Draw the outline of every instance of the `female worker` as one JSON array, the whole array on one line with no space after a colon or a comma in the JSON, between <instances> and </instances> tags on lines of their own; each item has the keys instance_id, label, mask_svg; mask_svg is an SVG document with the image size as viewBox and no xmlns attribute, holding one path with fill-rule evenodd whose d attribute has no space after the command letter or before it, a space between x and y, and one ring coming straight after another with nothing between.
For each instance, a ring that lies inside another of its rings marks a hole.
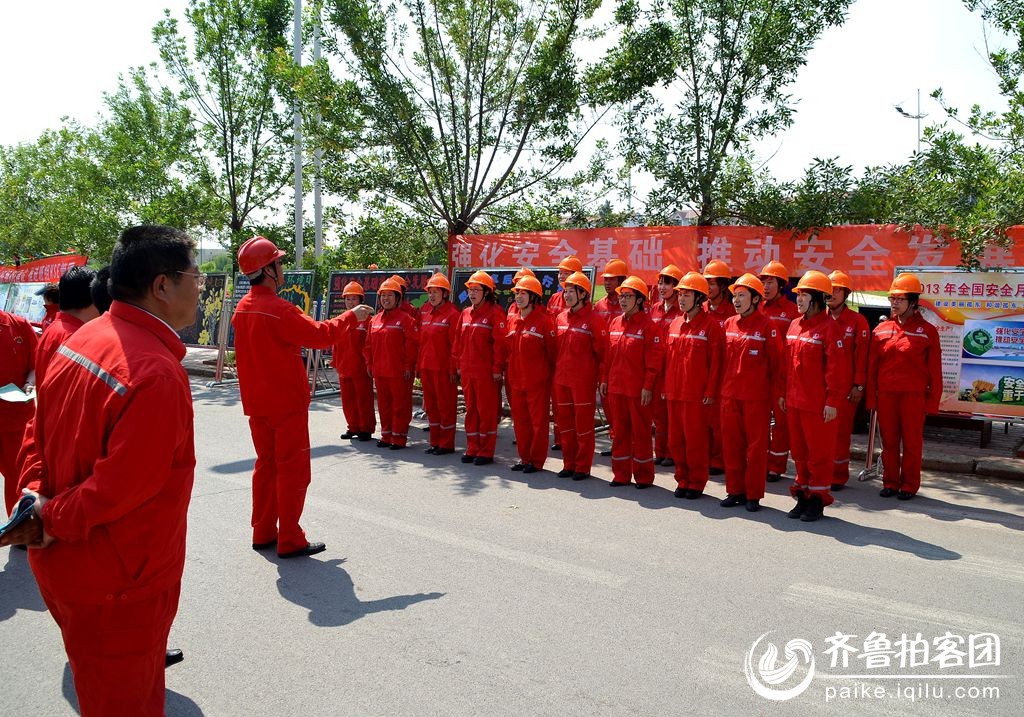
<instances>
[{"instance_id":1,"label":"female worker","mask_svg":"<svg viewBox=\"0 0 1024 717\"><path fill-rule=\"evenodd\" d=\"M515 284L513 290L518 313L510 318L507 335L508 340L507 391L520 461L512 467L513 471L533 473L543 469L548 450L551 391L551 379L557 354L555 323L542 304L543 290L539 280L532 276L525 276Z\"/></svg>"},{"instance_id":2,"label":"female worker","mask_svg":"<svg viewBox=\"0 0 1024 717\"><path fill-rule=\"evenodd\" d=\"M677 286L679 316L670 323L666 338L665 387L668 421L668 445L675 463L676 498L696 499L701 496L708 480L708 435L707 426L709 409L718 399L724 344L724 333L718 322L702 308L708 292L708 281L697 272L688 272Z\"/></svg>"},{"instance_id":3,"label":"female worker","mask_svg":"<svg viewBox=\"0 0 1024 717\"><path fill-rule=\"evenodd\" d=\"M657 300L651 303L648 314L660 333L660 341L664 344L669 324L680 315L676 293L676 288L684 273L674 264L669 264L658 273L656 286ZM673 466L673 461L669 449L667 404L665 398L664 373L659 373L653 401L654 437L654 453L656 465Z\"/></svg>"},{"instance_id":4,"label":"female worker","mask_svg":"<svg viewBox=\"0 0 1024 717\"><path fill-rule=\"evenodd\" d=\"M600 390L615 426L611 457L613 473L612 487L624 486L634 480L638 489L650 487L654 481L654 467L651 434L654 389L658 375L662 371L663 354L659 331L643 308L648 289L643 279L630 275L617 290L623 314L613 319L609 327L609 346L603 363Z\"/></svg>"},{"instance_id":5,"label":"female worker","mask_svg":"<svg viewBox=\"0 0 1024 717\"><path fill-rule=\"evenodd\" d=\"M827 301L831 317L843 328L843 345L849 359L853 385L845 400L840 403L837 419L837 432L835 454L833 462L833 475L831 488L833 492L844 488L849 479L850 445L854 420L858 406L864 396L867 377L868 356L871 333L865 316L847 307L847 300L852 290L852 281L846 273L836 270L829 275L833 289L832 295Z\"/></svg>"},{"instance_id":6,"label":"female worker","mask_svg":"<svg viewBox=\"0 0 1024 717\"><path fill-rule=\"evenodd\" d=\"M797 306L786 297L784 291L789 279L789 272L785 265L778 261L769 261L761 270L759 276L765 288L765 296L760 309L774 323L777 333L781 336L785 336L791 322L798 316ZM787 471L789 452L788 423L785 416L777 406L773 405L767 471L767 482L778 482Z\"/></svg>"},{"instance_id":7,"label":"female worker","mask_svg":"<svg viewBox=\"0 0 1024 717\"><path fill-rule=\"evenodd\" d=\"M370 320L369 332L364 351L368 367L374 379L381 425L381 438L377 443L378 447L386 447L396 451L407 446L408 430L412 413L412 385L417 357L417 328L411 316L401 306L402 291L399 283L390 278L382 282L378 290L378 298L382 311Z\"/></svg>"},{"instance_id":8,"label":"female worker","mask_svg":"<svg viewBox=\"0 0 1024 717\"><path fill-rule=\"evenodd\" d=\"M462 462L483 465L492 464L497 437L498 405L506 351L506 313L497 302L494 280L485 271L475 271L465 284L470 304L460 315L453 355L453 360L462 382L466 412L464 423L467 440L467 452L461 457Z\"/></svg>"},{"instance_id":9,"label":"female worker","mask_svg":"<svg viewBox=\"0 0 1024 717\"><path fill-rule=\"evenodd\" d=\"M941 359L938 332L919 314L919 299L924 287L914 274L904 273L894 278L889 291L891 317L874 328L870 349L866 406L870 409L876 409L882 438L883 489L879 492L882 497L896 496L901 500L911 500L919 491L923 444L923 429L925 416L938 410L942 392Z\"/></svg>"},{"instance_id":10,"label":"female worker","mask_svg":"<svg viewBox=\"0 0 1024 717\"><path fill-rule=\"evenodd\" d=\"M460 312L450 301L451 282L443 275L437 272L426 283L428 300L421 313L421 321L417 367L423 392L423 401L429 424L430 446L425 453L443 456L454 452L458 388L455 367L451 359Z\"/></svg>"},{"instance_id":11,"label":"female worker","mask_svg":"<svg viewBox=\"0 0 1024 717\"><path fill-rule=\"evenodd\" d=\"M368 318L361 318L355 309L365 301L365 291L358 282L350 281L345 286L342 293L346 311L339 321L332 356L332 363L339 377L342 406L348 429L340 436L343 440L356 438L361 441L368 441L376 428L372 379L368 372L364 351L369 325Z\"/></svg>"},{"instance_id":12,"label":"female worker","mask_svg":"<svg viewBox=\"0 0 1024 717\"><path fill-rule=\"evenodd\" d=\"M798 317L791 322L786 333L787 378L785 396L779 399L778 405L788 421L791 452L796 466L796 479L789 491L798 503L787 515L807 523L822 518L824 508L834 502L830 491L839 405L848 397L850 383L850 363L843 347L841 327L828 314L826 301L833 291L830 279L820 271L810 270L801 277L796 287Z\"/></svg>"},{"instance_id":13,"label":"female worker","mask_svg":"<svg viewBox=\"0 0 1024 717\"><path fill-rule=\"evenodd\" d=\"M724 329L725 321L736 313L728 289L732 276L730 267L724 262L716 259L708 262L703 271L704 278L708 280L709 286L708 300L705 304L706 310L719 321L719 325ZM724 472L724 461L722 450L721 401L711 405L709 412L709 474L720 475Z\"/></svg>"}]
</instances>

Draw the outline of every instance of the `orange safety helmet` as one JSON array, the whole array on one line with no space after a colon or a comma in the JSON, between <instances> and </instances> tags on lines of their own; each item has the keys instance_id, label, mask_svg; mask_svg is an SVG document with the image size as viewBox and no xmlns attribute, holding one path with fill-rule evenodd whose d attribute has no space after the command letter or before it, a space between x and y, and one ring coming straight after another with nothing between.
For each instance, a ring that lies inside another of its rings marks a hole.
<instances>
[{"instance_id":1,"label":"orange safety helmet","mask_svg":"<svg viewBox=\"0 0 1024 717\"><path fill-rule=\"evenodd\" d=\"M399 284L399 285L403 294L403 296L408 286L407 280L396 274L394 274L389 278Z\"/></svg>"},{"instance_id":2,"label":"orange safety helmet","mask_svg":"<svg viewBox=\"0 0 1024 717\"><path fill-rule=\"evenodd\" d=\"M729 292L735 292L736 287L744 287L755 292L763 298L765 292L763 282L757 277L750 273L743 273L729 288Z\"/></svg>"},{"instance_id":3,"label":"orange safety helmet","mask_svg":"<svg viewBox=\"0 0 1024 717\"><path fill-rule=\"evenodd\" d=\"M558 266L559 270L574 272L581 272L583 268L581 260L575 256L570 255L562 259Z\"/></svg>"},{"instance_id":4,"label":"orange safety helmet","mask_svg":"<svg viewBox=\"0 0 1024 717\"><path fill-rule=\"evenodd\" d=\"M759 275L761 277L770 276L785 282L789 282L789 272L785 265L778 261L773 260L767 263L762 269Z\"/></svg>"},{"instance_id":5,"label":"orange safety helmet","mask_svg":"<svg viewBox=\"0 0 1024 717\"><path fill-rule=\"evenodd\" d=\"M478 270L472 274L468 281L465 282L465 286L469 287L474 284L494 291L496 287L494 280L486 271Z\"/></svg>"},{"instance_id":6,"label":"orange safety helmet","mask_svg":"<svg viewBox=\"0 0 1024 717\"><path fill-rule=\"evenodd\" d=\"M602 278L615 278L628 276L628 267L625 261L616 258L607 262L602 275Z\"/></svg>"},{"instance_id":7,"label":"orange safety helmet","mask_svg":"<svg viewBox=\"0 0 1024 717\"><path fill-rule=\"evenodd\" d=\"M827 295L831 295L833 287L830 279L823 272L816 270L809 270L802 275L795 288L796 292L807 291L817 291Z\"/></svg>"},{"instance_id":8,"label":"orange safety helmet","mask_svg":"<svg viewBox=\"0 0 1024 717\"><path fill-rule=\"evenodd\" d=\"M729 280L732 276L729 266L724 261L718 260L712 260L704 267L703 276L708 279L719 278Z\"/></svg>"},{"instance_id":9,"label":"orange safety helmet","mask_svg":"<svg viewBox=\"0 0 1024 717\"><path fill-rule=\"evenodd\" d=\"M684 275L677 286L675 287L677 291L682 289L686 289L700 293L707 296L709 292L709 282L699 272L691 271Z\"/></svg>"},{"instance_id":10,"label":"orange safety helmet","mask_svg":"<svg viewBox=\"0 0 1024 717\"><path fill-rule=\"evenodd\" d=\"M590 297L592 294L592 284L588 277L581 271L576 271L568 277L563 284L566 285L572 285L585 291Z\"/></svg>"},{"instance_id":11,"label":"orange safety helmet","mask_svg":"<svg viewBox=\"0 0 1024 717\"><path fill-rule=\"evenodd\" d=\"M377 293L379 294L384 291L391 291L401 295L402 289L400 284L392 278L388 278L382 282L378 288Z\"/></svg>"},{"instance_id":12,"label":"orange safety helmet","mask_svg":"<svg viewBox=\"0 0 1024 717\"><path fill-rule=\"evenodd\" d=\"M631 290L638 294L645 299L647 298L649 289L646 283L640 278L636 276L629 276L624 280L623 284L616 288L616 293L621 294L623 290Z\"/></svg>"},{"instance_id":13,"label":"orange safety helmet","mask_svg":"<svg viewBox=\"0 0 1024 717\"><path fill-rule=\"evenodd\" d=\"M889 294L899 295L924 293L924 286L917 276L912 273L903 273L894 278L889 290Z\"/></svg>"},{"instance_id":14,"label":"orange safety helmet","mask_svg":"<svg viewBox=\"0 0 1024 717\"><path fill-rule=\"evenodd\" d=\"M362 297L366 295L362 285L355 281L350 281L345 286L343 290L342 296L358 296Z\"/></svg>"},{"instance_id":15,"label":"orange safety helmet","mask_svg":"<svg viewBox=\"0 0 1024 717\"><path fill-rule=\"evenodd\" d=\"M852 292L852 282L849 276L845 272L838 270L834 270L828 277L832 283L833 289L838 288L845 288L847 291Z\"/></svg>"},{"instance_id":16,"label":"orange safety helmet","mask_svg":"<svg viewBox=\"0 0 1024 717\"><path fill-rule=\"evenodd\" d=\"M533 276L525 276L513 285L513 291L520 290L527 291L533 293L539 298L543 298L543 290L539 280Z\"/></svg>"},{"instance_id":17,"label":"orange safety helmet","mask_svg":"<svg viewBox=\"0 0 1024 717\"><path fill-rule=\"evenodd\" d=\"M669 264L660 271L658 275L659 277L664 276L675 279L677 283L683 278L683 272L680 268L673 264Z\"/></svg>"},{"instance_id":18,"label":"orange safety helmet","mask_svg":"<svg viewBox=\"0 0 1024 717\"><path fill-rule=\"evenodd\" d=\"M244 274L249 275L255 274L278 259L284 256L285 252L279 249L274 243L262 236L254 236L242 244L239 248L237 257L240 271Z\"/></svg>"},{"instance_id":19,"label":"orange safety helmet","mask_svg":"<svg viewBox=\"0 0 1024 717\"><path fill-rule=\"evenodd\" d=\"M440 273L434 273L427 282L425 288L436 288L445 290L451 292L451 284L447 277Z\"/></svg>"},{"instance_id":20,"label":"orange safety helmet","mask_svg":"<svg viewBox=\"0 0 1024 717\"><path fill-rule=\"evenodd\" d=\"M526 267L521 267L516 273L513 278L513 284L518 281L524 277L534 277L537 275L530 268Z\"/></svg>"}]
</instances>

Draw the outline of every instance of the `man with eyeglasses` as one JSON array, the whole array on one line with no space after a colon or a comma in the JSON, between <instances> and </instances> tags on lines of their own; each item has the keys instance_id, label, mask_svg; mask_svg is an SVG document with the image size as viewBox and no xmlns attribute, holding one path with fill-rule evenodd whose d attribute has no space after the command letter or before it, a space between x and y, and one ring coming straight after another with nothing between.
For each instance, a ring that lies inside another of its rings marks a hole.
<instances>
[{"instance_id":1,"label":"man with eyeglasses","mask_svg":"<svg viewBox=\"0 0 1024 717\"><path fill-rule=\"evenodd\" d=\"M186 521L195 468L192 400L188 378L181 362L186 350L176 332L194 323L199 299L193 240L179 230L162 226L140 226L124 230L114 248L110 275L111 311L79 328L54 354L38 397L36 418L24 444L21 483L36 500L31 519L0 539L0 544L28 544L30 564L45 603L62 632L82 715L163 715L165 699L164 678L168 634L177 609L185 555Z\"/></svg>"}]
</instances>

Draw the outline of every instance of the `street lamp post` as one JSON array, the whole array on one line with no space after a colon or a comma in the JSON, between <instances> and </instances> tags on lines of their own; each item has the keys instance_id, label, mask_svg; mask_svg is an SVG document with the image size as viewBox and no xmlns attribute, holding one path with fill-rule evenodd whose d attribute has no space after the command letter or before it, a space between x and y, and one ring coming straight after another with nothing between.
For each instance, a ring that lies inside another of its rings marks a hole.
<instances>
[{"instance_id":1,"label":"street lamp post","mask_svg":"<svg viewBox=\"0 0 1024 717\"><path fill-rule=\"evenodd\" d=\"M920 154L921 128L921 119L927 117L927 114L922 114L921 110L920 95L920 88L917 91L917 112L913 114L907 112L899 105L895 105L895 108L898 113L907 118L914 119L917 121L917 153Z\"/></svg>"}]
</instances>

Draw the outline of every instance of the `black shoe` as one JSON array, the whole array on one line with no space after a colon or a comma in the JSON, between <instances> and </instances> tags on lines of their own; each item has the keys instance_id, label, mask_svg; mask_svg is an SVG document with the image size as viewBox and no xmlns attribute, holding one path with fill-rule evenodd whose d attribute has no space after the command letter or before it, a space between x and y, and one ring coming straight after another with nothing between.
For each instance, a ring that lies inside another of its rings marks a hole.
<instances>
[{"instance_id":1,"label":"black shoe","mask_svg":"<svg viewBox=\"0 0 1024 717\"><path fill-rule=\"evenodd\" d=\"M772 483L780 481L782 477L782 474L770 471L767 471L766 482Z\"/></svg>"},{"instance_id":2,"label":"black shoe","mask_svg":"<svg viewBox=\"0 0 1024 717\"><path fill-rule=\"evenodd\" d=\"M686 498L689 491L685 489L677 487L674 491L674 497L679 498Z\"/></svg>"},{"instance_id":3,"label":"black shoe","mask_svg":"<svg viewBox=\"0 0 1024 717\"><path fill-rule=\"evenodd\" d=\"M671 467L675 466L674 460L670 456L663 459L661 465L664 467Z\"/></svg>"},{"instance_id":4,"label":"black shoe","mask_svg":"<svg viewBox=\"0 0 1024 717\"><path fill-rule=\"evenodd\" d=\"M699 499L703 495L703 491L695 489L687 489L685 498L690 500Z\"/></svg>"},{"instance_id":5,"label":"black shoe","mask_svg":"<svg viewBox=\"0 0 1024 717\"><path fill-rule=\"evenodd\" d=\"M535 473L541 471L535 465L531 463L526 463L522 471L526 474L530 474Z\"/></svg>"},{"instance_id":6,"label":"black shoe","mask_svg":"<svg viewBox=\"0 0 1024 717\"><path fill-rule=\"evenodd\" d=\"M760 510L759 500L754 500L747 500L745 507L746 511L751 512L756 512Z\"/></svg>"},{"instance_id":7,"label":"black shoe","mask_svg":"<svg viewBox=\"0 0 1024 717\"><path fill-rule=\"evenodd\" d=\"M320 553L326 550L325 544L321 542L309 542L304 548L286 553L278 554L278 557L284 559L294 558L310 556Z\"/></svg>"},{"instance_id":8,"label":"black shoe","mask_svg":"<svg viewBox=\"0 0 1024 717\"><path fill-rule=\"evenodd\" d=\"M389 447L390 450L398 450L406 448L406 445L392 444Z\"/></svg>"},{"instance_id":9,"label":"black shoe","mask_svg":"<svg viewBox=\"0 0 1024 717\"><path fill-rule=\"evenodd\" d=\"M846 484L840 483L832 483L831 486L831 492L835 492L843 490L846 486Z\"/></svg>"},{"instance_id":10,"label":"black shoe","mask_svg":"<svg viewBox=\"0 0 1024 717\"><path fill-rule=\"evenodd\" d=\"M347 430L346 432L340 435L340 439L352 439L357 437L357 433L351 430Z\"/></svg>"},{"instance_id":11,"label":"black shoe","mask_svg":"<svg viewBox=\"0 0 1024 717\"><path fill-rule=\"evenodd\" d=\"M431 446L424 451L427 454L435 454L435 453L437 449L435 446Z\"/></svg>"},{"instance_id":12,"label":"black shoe","mask_svg":"<svg viewBox=\"0 0 1024 717\"><path fill-rule=\"evenodd\" d=\"M555 451L561 451L562 447L560 443L555 443L550 446L550 450Z\"/></svg>"},{"instance_id":13,"label":"black shoe","mask_svg":"<svg viewBox=\"0 0 1024 717\"><path fill-rule=\"evenodd\" d=\"M372 432L360 432L356 434L359 441L364 442L372 440Z\"/></svg>"},{"instance_id":14,"label":"black shoe","mask_svg":"<svg viewBox=\"0 0 1024 717\"><path fill-rule=\"evenodd\" d=\"M600 451L599 455L603 457L609 457L613 454L611 449L607 449L605 450Z\"/></svg>"},{"instance_id":15,"label":"black shoe","mask_svg":"<svg viewBox=\"0 0 1024 717\"><path fill-rule=\"evenodd\" d=\"M434 455L446 455L451 454L455 452L455 448L446 448L436 447L434 450Z\"/></svg>"},{"instance_id":16,"label":"black shoe","mask_svg":"<svg viewBox=\"0 0 1024 717\"><path fill-rule=\"evenodd\" d=\"M467 453L463 455L460 459L462 463L473 463L477 457Z\"/></svg>"},{"instance_id":17,"label":"black shoe","mask_svg":"<svg viewBox=\"0 0 1024 717\"><path fill-rule=\"evenodd\" d=\"M647 484L649 483L636 483L635 485L636 489L646 489L652 487L653 487L654 483Z\"/></svg>"},{"instance_id":18,"label":"black shoe","mask_svg":"<svg viewBox=\"0 0 1024 717\"><path fill-rule=\"evenodd\" d=\"M252 549L258 551L264 550L268 549L277 545L277 539L262 543L252 543Z\"/></svg>"},{"instance_id":19,"label":"black shoe","mask_svg":"<svg viewBox=\"0 0 1024 717\"><path fill-rule=\"evenodd\" d=\"M891 497L897 494L897 491L895 489L888 487L884 487L879 493L879 497L887 498Z\"/></svg>"},{"instance_id":20,"label":"black shoe","mask_svg":"<svg viewBox=\"0 0 1024 717\"><path fill-rule=\"evenodd\" d=\"M474 465L480 466L484 465L493 464L493 457L478 456L473 461Z\"/></svg>"},{"instance_id":21,"label":"black shoe","mask_svg":"<svg viewBox=\"0 0 1024 717\"><path fill-rule=\"evenodd\" d=\"M664 458L656 457L654 460L654 464L659 466L662 465L665 459Z\"/></svg>"},{"instance_id":22,"label":"black shoe","mask_svg":"<svg viewBox=\"0 0 1024 717\"><path fill-rule=\"evenodd\" d=\"M608 484L610 488L615 488L622 487L629 484L630 483L624 482L612 481Z\"/></svg>"},{"instance_id":23,"label":"black shoe","mask_svg":"<svg viewBox=\"0 0 1024 717\"><path fill-rule=\"evenodd\" d=\"M377 441L376 446L378 447L385 448L389 448L391 445L391 443L383 440L382 439Z\"/></svg>"},{"instance_id":24,"label":"black shoe","mask_svg":"<svg viewBox=\"0 0 1024 717\"><path fill-rule=\"evenodd\" d=\"M807 499L807 503L804 511L800 518L801 522L813 522L823 517L824 506L821 497L817 495L812 495Z\"/></svg>"},{"instance_id":25,"label":"black shoe","mask_svg":"<svg viewBox=\"0 0 1024 717\"><path fill-rule=\"evenodd\" d=\"M182 649L170 648L166 649L165 658L165 667L169 667L184 661L184 655Z\"/></svg>"},{"instance_id":26,"label":"black shoe","mask_svg":"<svg viewBox=\"0 0 1024 717\"><path fill-rule=\"evenodd\" d=\"M571 469L564 468L559 471L556 475L561 478L573 477L576 472Z\"/></svg>"},{"instance_id":27,"label":"black shoe","mask_svg":"<svg viewBox=\"0 0 1024 717\"><path fill-rule=\"evenodd\" d=\"M720 507L730 508L746 502L745 494L727 494L727 497L720 502Z\"/></svg>"},{"instance_id":28,"label":"black shoe","mask_svg":"<svg viewBox=\"0 0 1024 717\"><path fill-rule=\"evenodd\" d=\"M897 499L903 501L910 500L914 498L916 494L910 493L906 491L899 491L897 494Z\"/></svg>"},{"instance_id":29,"label":"black shoe","mask_svg":"<svg viewBox=\"0 0 1024 717\"><path fill-rule=\"evenodd\" d=\"M793 519L800 518L804 513L807 507L808 499L801 494L800 497L796 498L796 505L787 514L788 517Z\"/></svg>"},{"instance_id":30,"label":"black shoe","mask_svg":"<svg viewBox=\"0 0 1024 717\"><path fill-rule=\"evenodd\" d=\"M512 472L513 471L522 471L524 470L526 465L524 462L520 461L511 467Z\"/></svg>"},{"instance_id":31,"label":"black shoe","mask_svg":"<svg viewBox=\"0 0 1024 717\"><path fill-rule=\"evenodd\" d=\"M588 479L592 477L591 474L584 472L576 472L572 474L572 480L576 481L580 481Z\"/></svg>"},{"instance_id":32,"label":"black shoe","mask_svg":"<svg viewBox=\"0 0 1024 717\"><path fill-rule=\"evenodd\" d=\"M716 467L709 467L709 475L713 476L724 475L725 472L724 469Z\"/></svg>"}]
</instances>

